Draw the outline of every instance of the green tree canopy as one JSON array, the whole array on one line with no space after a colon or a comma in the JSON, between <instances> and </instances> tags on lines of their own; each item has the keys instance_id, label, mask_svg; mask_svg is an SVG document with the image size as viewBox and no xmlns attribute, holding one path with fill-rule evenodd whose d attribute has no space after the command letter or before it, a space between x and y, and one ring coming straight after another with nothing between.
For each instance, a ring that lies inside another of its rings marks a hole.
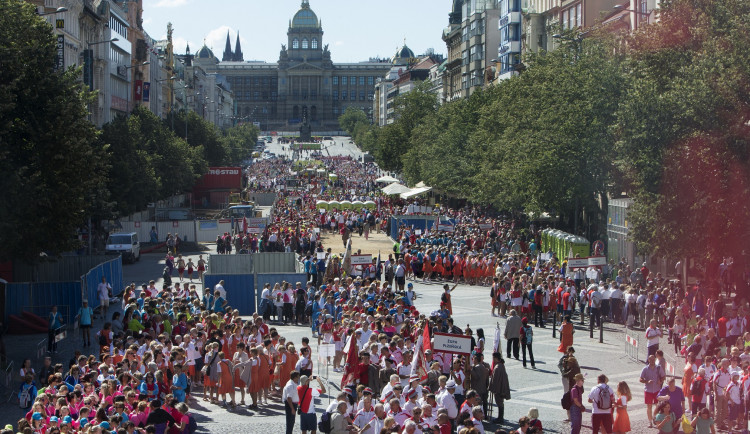
<instances>
[{"instance_id":1,"label":"green tree canopy","mask_svg":"<svg viewBox=\"0 0 750 434\"><path fill-rule=\"evenodd\" d=\"M55 39L49 24L37 15L32 4L13 0L0 0L0 170L3 174L0 183L0 260L21 259L31 262L38 259L40 252L59 253L80 247L75 235L76 229L83 224L103 180L106 167L104 147L96 146L97 129L87 120L90 97L80 83L80 70L53 71L56 61Z\"/></svg>"},{"instance_id":2,"label":"green tree canopy","mask_svg":"<svg viewBox=\"0 0 750 434\"><path fill-rule=\"evenodd\" d=\"M149 202L187 191L193 186L198 177L207 172L208 166L202 146L194 147L189 145L170 130L161 119L147 109L140 106L134 110L129 117L119 117L105 126L100 140L111 145L112 153L108 183L112 199L116 202L117 210L123 215L145 208Z\"/></svg>"},{"instance_id":3,"label":"green tree canopy","mask_svg":"<svg viewBox=\"0 0 750 434\"><path fill-rule=\"evenodd\" d=\"M366 114L362 109L350 106L345 111L339 118L338 120L340 127L350 135L354 136L355 127L360 123L364 124L368 124L370 123Z\"/></svg>"},{"instance_id":4,"label":"green tree canopy","mask_svg":"<svg viewBox=\"0 0 750 434\"><path fill-rule=\"evenodd\" d=\"M750 135L750 3L743 0L673 0L662 2L659 25L650 25L634 35L629 42L631 49L626 94L617 114L617 164L634 196L634 205L630 217L632 234L641 251L664 255L710 258L718 263L722 256L740 256L745 247L750 219L750 168L748 142Z\"/></svg>"}]
</instances>

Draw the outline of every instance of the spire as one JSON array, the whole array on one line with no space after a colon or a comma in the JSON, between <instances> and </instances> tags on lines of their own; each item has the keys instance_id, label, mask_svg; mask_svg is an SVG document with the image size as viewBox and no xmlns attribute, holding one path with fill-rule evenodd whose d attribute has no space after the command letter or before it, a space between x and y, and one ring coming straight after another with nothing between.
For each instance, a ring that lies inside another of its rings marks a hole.
<instances>
[{"instance_id":1,"label":"spire","mask_svg":"<svg viewBox=\"0 0 750 434\"><path fill-rule=\"evenodd\" d=\"M242 52L239 34L239 30L236 38L235 49L233 57L233 61L244 61L244 57Z\"/></svg>"},{"instance_id":2,"label":"spire","mask_svg":"<svg viewBox=\"0 0 750 434\"><path fill-rule=\"evenodd\" d=\"M233 56L230 39L229 30L227 33L226 44L224 52L223 51L222 61L232 61L233 57Z\"/></svg>"},{"instance_id":3,"label":"spire","mask_svg":"<svg viewBox=\"0 0 750 434\"><path fill-rule=\"evenodd\" d=\"M189 55L190 53L189 41L186 45L186 54Z\"/></svg>"}]
</instances>

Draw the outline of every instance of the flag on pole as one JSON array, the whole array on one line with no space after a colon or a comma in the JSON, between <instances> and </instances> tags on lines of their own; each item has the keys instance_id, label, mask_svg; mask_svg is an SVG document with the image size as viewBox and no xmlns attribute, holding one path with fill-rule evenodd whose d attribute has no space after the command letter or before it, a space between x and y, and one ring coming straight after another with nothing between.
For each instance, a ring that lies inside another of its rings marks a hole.
<instances>
[{"instance_id":1,"label":"flag on pole","mask_svg":"<svg viewBox=\"0 0 750 434\"><path fill-rule=\"evenodd\" d=\"M246 215L243 219L242 230L243 234L246 234L248 229L248 223Z\"/></svg>"},{"instance_id":2,"label":"flag on pole","mask_svg":"<svg viewBox=\"0 0 750 434\"><path fill-rule=\"evenodd\" d=\"M345 368L340 387L343 389L346 385L354 382L358 361L358 351L356 339L356 335L352 334L349 339Z\"/></svg>"},{"instance_id":3,"label":"flag on pole","mask_svg":"<svg viewBox=\"0 0 750 434\"><path fill-rule=\"evenodd\" d=\"M429 327L429 323L426 323L423 332L423 341L424 351L431 350L431 343Z\"/></svg>"},{"instance_id":4,"label":"flag on pole","mask_svg":"<svg viewBox=\"0 0 750 434\"><path fill-rule=\"evenodd\" d=\"M493 353L499 351L500 345L500 341L501 337L499 323L498 323L495 330L494 336L493 349Z\"/></svg>"},{"instance_id":5,"label":"flag on pole","mask_svg":"<svg viewBox=\"0 0 750 434\"><path fill-rule=\"evenodd\" d=\"M424 333L419 335L418 339L414 348L414 356L411 364L410 375L418 375L421 381L427 379L427 373L428 369L425 354L425 343ZM425 324L425 331L428 337L427 341L429 344L429 335L428 324Z\"/></svg>"}]
</instances>

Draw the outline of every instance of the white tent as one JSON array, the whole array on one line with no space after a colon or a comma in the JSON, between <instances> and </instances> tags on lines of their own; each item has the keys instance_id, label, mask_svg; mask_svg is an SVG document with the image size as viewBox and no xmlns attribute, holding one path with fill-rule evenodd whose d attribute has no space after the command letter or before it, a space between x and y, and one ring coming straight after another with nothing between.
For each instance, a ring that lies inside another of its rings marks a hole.
<instances>
[{"instance_id":1,"label":"white tent","mask_svg":"<svg viewBox=\"0 0 750 434\"><path fill-rule=\"evenodd\" d=\"M393 177L387 175L379 178L374 181L380 183L385 183L389 184L393 183L397 183L400 181L399 180Z\"/></svg>"},{"instance_id":2,"label":"white tent","mask_svg":"<svg viewBox=\"0 0 750 434\"><path fill-rule=\"evenodd\" d=\"M409 191L404 192L399 195L403 199L407 199L411 197L417 196L432 190L432 187L418 187L420 188L409 189Z\"/></svg>"},{"instance_id":3,"label":"white tent","mask_svg":"<svg viewBox=\"0 0 750 434\"><path fill-rule=\"evenodd\" d=\"M392 183L380 190L384 193L388 195L399 195L406 192L410 191L411 190L407 187L399 183Z\"/></svg>"}]
</instances>

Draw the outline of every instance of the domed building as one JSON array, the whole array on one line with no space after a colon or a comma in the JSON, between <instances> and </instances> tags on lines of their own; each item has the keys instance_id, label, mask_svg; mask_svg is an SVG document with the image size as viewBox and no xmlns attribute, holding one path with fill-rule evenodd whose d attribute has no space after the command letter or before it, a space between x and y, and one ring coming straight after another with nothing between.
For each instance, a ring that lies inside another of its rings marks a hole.
<instances>
[{"instance_id":1,"label":"domed building","mask_svg":"<svg viewBox=\"0 0 750 434\"><path fill-rule=\"evenodd\" d=\"M400 50L397 51L391 60L393 65L408 65L412 63L417 60L413 52L405 43Z\"/></svg>"},{"instance_id":2,"label":"domed building","mask_svg":"<svg viewBox=\"0 0 750 434\"><path fill-rule=\"evenodd\" d=\"M357 63L333 64L328 46L324 43L322 22L310 6L309 0L302 0L300 8L289 21L286 44L282 44L277 63L258 61L238 61L234 56L232 61L219 61L207 47L203 47L196 56L195 61L206 69L207 73L218 73L226 77L234 93L237 110L236 117L245 118L247 122L259 122L263 131L296 131L305 113L314 132L330 132L339 130L338 117L350 106L360 108L371 114L375 81L391 68L391 61L369 61ZM406 46L406 55L413 54ZM225 52L232 51L230 46Z\"/></svg>"}]
</instances>

